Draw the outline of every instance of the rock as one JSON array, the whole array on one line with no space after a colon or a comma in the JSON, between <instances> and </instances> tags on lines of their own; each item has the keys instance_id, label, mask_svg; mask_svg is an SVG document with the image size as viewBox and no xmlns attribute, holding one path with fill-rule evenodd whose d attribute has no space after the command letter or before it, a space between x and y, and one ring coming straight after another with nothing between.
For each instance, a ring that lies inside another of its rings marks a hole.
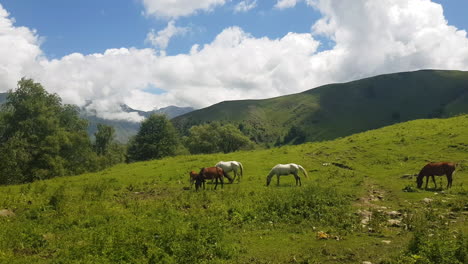
<instances>
[{"instance_id":1,"label":"rock","mask_svg":"<svg viewBox=\"0 0 468 264\"><path fill-rule=\"evenodd\" d=\"M368 261L363 261L362 264L372 264L372 262Z\"/></svg>"},{"instance_id":2,"label":"rock","mask_svg":"<svg viewBox=\"0 0 468 264\"><path fill-rule=\"evenodd\" d=\"M400 212L396 211L391 211L386 213L389 217L394 219L400 217L402 214Z\"/></svg>"},{"instance_id":3,"label":"rock","mask_svg":"<svg viewBox=\"0 0 468 264\"><path fill-rule=\"evenodd\" d=\"M1 210L0 211L0 216L7 217L14 217L15 215L16 214L12 211L7 209L3 209Z\"/></svg>"},{"instance_id":4,"label":"rock","mask_svg":"<svg viewBox=\"0 0 468 264\"><path fill-rule=\"evenodd\" d=\"M434 200L429 198L428 198L424 198L422 201L426 203L430 203Z\"/></svg>"},{"instance_id":5,"label":"rock","mask_svg":"<svg viewBox=\"0 0 468 264\"><path fill-rule=\"evenodd\" d=\"M389 240L382 240L381 242L388 245L389 244L392 242Z\"/></svg>"},{"instance_id":6,"label":"rock","mask_svg":"<svg viewBox=\"0 0 468 264\"><path fill-rule=\"evenodd\" d=\"M361 217L361 224L367 225L370 219L370 216L373 214L369 211L365 210L359 210L358 213Z\"/></svg>"},{"instance_id":7,"label":"rock","mask_svg":"<svg viewBox=\"0 0 468 264\"><path fill-rule=\"evenodd\" d=\"M317 239L328 239L329 237L330 236L326 233L322 231L318 231L320 232L317 232Z\"/></svg>"},{"instance_id":8,"label":"rock","mask_svg":"<svg viewBox=\"0 0 468 264\"><path fill-rule=\"evenodd\" d=\"M394 227L400 227L401 225L401 221L396 219L389 219L387 222L389 226Z\"/></svg>"}]
</instances>

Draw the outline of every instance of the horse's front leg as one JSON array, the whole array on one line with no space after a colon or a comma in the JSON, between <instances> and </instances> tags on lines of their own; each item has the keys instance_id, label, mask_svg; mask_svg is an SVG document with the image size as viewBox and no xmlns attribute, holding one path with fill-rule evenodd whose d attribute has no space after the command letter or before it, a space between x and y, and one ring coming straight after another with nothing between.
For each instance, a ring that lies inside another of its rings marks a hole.
<instances>
[{"instance_id":1,"label":"horse's front leg","mask_svg":"<svg viewBox=\"0 0 468 264\"><path fill-rule=\"evenodd\" d=\"M277 186L279 186L280 182L280 176L278 173L277 178Z\"/></svg>"},{"instance_id":2,"label":"horse's front leg","mask_svg":"<svg viewBox=\"0 0 468 264\"><path fill-rule=\"evenodd\" d=\"M432 177L433 182L435 186L435 189L437 189L437 185L435 180L435 176L434 175L430 176Z\"/></svg>"},{"instance_id":3,"label":"horse's front leg","mask_svg":"<svg viewBox=\"0 0 468 264\"><path fill-rule=\"evenodd\" d=\"M429 188L428 187L429 176L426 176L426 182L425 189Z\"/></svg>"}]
</instances>

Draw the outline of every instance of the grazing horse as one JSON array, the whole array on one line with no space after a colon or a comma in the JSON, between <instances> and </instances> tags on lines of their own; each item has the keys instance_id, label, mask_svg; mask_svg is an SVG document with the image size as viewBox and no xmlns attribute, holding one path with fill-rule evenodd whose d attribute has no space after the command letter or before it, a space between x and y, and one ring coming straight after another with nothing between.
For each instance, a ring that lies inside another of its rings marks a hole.
<instances>
[{"instance_id":1,"label":"grazing horse","mask_svg":"<svg viewBox=\"0 0 468 264\"><path fill-rule=\"evenodd\" d=\"M215 166L215 167L219 167L223 169L225 173L228 173L232 171L234 172L234 175L233 180L237 177L238 171L239 169L240 171L240 173L238 178L238 182L240 182L241 177L243 177L243 167L241 163L237 161L229 161L225 162L223 161L219 161Z\"/></svg>"},{"instance_id":2,"label":"grazing horse","mask_svg":"<svg viewBox=\"0 0 468 264\"><path fill-rule=\"evenodd\" d=\"M436 189L437 187L434 175L435 176L439 176L446 175L448 183L447 184L447 189L451 187L452 185L452 176L454 172L456 167L456 163L446 162L431 162L424 166L421 170L417 177L417 187L420 189L423 183L423 178L425 175L426 179L426 185L425 187L427 190L429 179L431 176L435 186Z\"/></svg>"},{"instance_id":3,"label":"grazing horse","mask_svg":"<svg viewBox=\"0 0 468 264\"><path fill-rule=\"evenodd\" d=\"M286 175L293 174L295 178L296 182L296 187L299 184L301 187L301 180L298 174L299 171L303 171L302 172L307 179L307 173L305 169L300 165L292 163L289 164L279 164L273 167L269 173L267 177L267 181L266 185L269 186L271 179L274 175L277 175L277 185L279 185L279 179L281 175Z\"/></svg>"},{"instance_id":4,"label":"grazing horse","mask_svg":"<svg viewBox=\"0 0 468 264\"><path fill-rule=\"evenodd\" d=\"M207 179L214 179L215 181L215 188L213 189L216 189L218 184L218 179L221 183L221 187L223 188L224 182L223 177L224 177L228 178L232 183L233 179L230 176L226 174L222 168L216 167L211 167L207 168L202 168L199 173L199 175L196 179L196 189L198 189L203 183L203 187L205 188L204 181Z\"/></svg>"},{"instance_id":5,"label":"grazing horse","mask_svg":"<svg viewBox=\"0 0 468 264\"><path fill-rule=\"evenodd\" d=\"M197 177L199 177L199 173L195 172L196 171L192 171L188 174L190 175L189 181L190 179L190 186L191 188L193 184L196 183Z\"/></svg>"}]
</instances>

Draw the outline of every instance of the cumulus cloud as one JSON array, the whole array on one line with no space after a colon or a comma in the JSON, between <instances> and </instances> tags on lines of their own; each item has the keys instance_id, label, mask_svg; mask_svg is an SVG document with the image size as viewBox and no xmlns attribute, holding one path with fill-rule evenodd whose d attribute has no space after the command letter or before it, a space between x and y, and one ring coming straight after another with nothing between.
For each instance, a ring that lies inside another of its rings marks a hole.
<instances>
[{"instance_id":1,"label":"cumulus cloud","mask_svg":"<svg viewBox=\"0 0 468 264\"><path fill-rule=\"evenodd\" d=\"M234 7L234 11L237 13L242 12L246 12L256 7L257 5L257 1L255 0L245 0L240 2Z\"/></svg>"},{"instance_id":2,"label":"cumulus cloud","mask_svg":"<svg viewBox=\"0 0 468 264\"><path fill-rule=\"evenodd\" d=\"M210 11L217 6L221 6L225 4L226 0L166 0L141 0L144 5L146 14L164 18L176 18L184 16L192 15L198 11Z\"/></svg>"},{"instance_id":3,"label":"cumulus cloud","mask_svg":"<svg viewBox=\"0 0 468 264\"><path fill-rule=\"evenodd\" d=\"M427 0L356 0L311 0L307 2L322 13L322 19L312 24L311 33L289 33L279 39L256 38L238 27L225 28L211 43L194 45L189 53L172 56L157 53L155 49L138 49L132 48L110 49L103 53L86 55L75 53L59 59L50 60L42 56L38 38L35 32L26 28L15 27L4 10L0 8L0 84L11 87L20 77L25 75L41 82L49 91L58 93L65 102L84 106L87 100L93 100L92 106L101 117L137 120L141 117L122 114L118 106L122 102L136 109L149 110L170 105L204 107L226 100L254 98L265 98L298 92L328 83L349 81L378 74L429 68L468 70L468 39L465 31L449 25L444 16L442 6ZM331 49L319 51L320 42L313 37L321 34L335 43ZM152 94L146 91L150 87L167 91L160 94Z\"/></svg>"},{"instance_id":4,"label":"cumulus cloud","mask_svg":"<svg viewBox=\"0 0 468 264\"><path fill-rule=\"evenodd\" d=\"M155 47L164 51L167 47L171 38L178 35L183 35L187 33L188 32L188 28L184 27L179 27L175 26L175 21L173 20L168 23L167 27L162 30L155 33L154 30L150 31L147 35L146 42L151 44Z\"/></svg>"},{"instance_id":5,"label":"cumulus cloud","mask_svg":"<svg viewBox=\"0 0 468 264\"><path fill-rule=\"evenodd\" d=\"M42 56L42 52L40 48L40 40L35 31L24 27L15 27L13 19L9 17L9 13L0 5L0 85L0 91L4 91L16 87L17 82L35 62L38 59Z\"/></svg>"}]
</instances>

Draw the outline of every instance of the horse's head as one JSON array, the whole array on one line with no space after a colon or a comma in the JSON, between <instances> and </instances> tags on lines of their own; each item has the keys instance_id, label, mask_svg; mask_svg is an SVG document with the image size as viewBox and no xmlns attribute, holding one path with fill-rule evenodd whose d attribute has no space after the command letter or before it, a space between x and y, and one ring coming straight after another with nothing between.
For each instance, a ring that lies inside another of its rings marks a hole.
<instances>
[{"instance_id":1,"label":"horse's head","mask_svg":"<svg viewBox=\"0 0 468 264\"><path fill-rule=\"evenodd\" d=\"M190 177L190 182L192 183L194 182L196 178L199 174L194 171L192 171L189 173Z\"/></svg>"},{"instance_id":2,"label":"horse's head","mask_svg":"<svg viewBox=\"0 0 468 264\"><path fill-rule=\"evenodd\" d=\"M418 175L416 180L417 186L417 188L421 188L423 183L423 176L419 175Z\"/></svg>"}]
</instances>

